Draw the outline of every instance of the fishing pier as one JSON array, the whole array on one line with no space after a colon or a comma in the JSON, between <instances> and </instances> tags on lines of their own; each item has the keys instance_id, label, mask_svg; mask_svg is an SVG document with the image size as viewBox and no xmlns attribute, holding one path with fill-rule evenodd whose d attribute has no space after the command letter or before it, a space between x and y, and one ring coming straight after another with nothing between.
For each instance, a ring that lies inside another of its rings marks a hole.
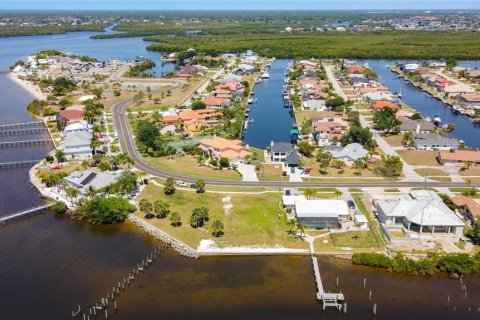
<instances>
[{"instance_id":1,"label":"fishing pier","mask_svg":"<svg viewBox=\"0 0 480 320\"><path fill-rule=\"evenodd\" d=\"M22 218L34 215L41 213L52 206L52 204L47 204L49 205L45 205L32 208L28 209L12 214L5 216L0 218L0 224L4 225L8 223L9 222Z\"/></svg>"}]
</instances>

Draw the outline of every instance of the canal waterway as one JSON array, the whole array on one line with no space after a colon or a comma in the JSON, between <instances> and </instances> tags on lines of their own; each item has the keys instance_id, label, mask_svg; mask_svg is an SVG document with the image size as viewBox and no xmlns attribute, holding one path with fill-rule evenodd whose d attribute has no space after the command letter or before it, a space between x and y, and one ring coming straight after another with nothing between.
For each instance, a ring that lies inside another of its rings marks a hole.
<instances>
[{"instance_id":1,"label":"canal waterway","mask_svg":"<svg viewBox=\"0 0 480 320\"><path fill-rule=\"evenodd\" d=\"M244 142L251 146L265 149L272 142L290 142L290 131L295 122L295 118L290 112L291 109L284 107L283 92L285 73L289 60L283 59L278 59L271 67L268 71L270 76L270 79L264 79L260 84L256 84L254 88L254 96L256 103L250 104L249 118L254 120L248 124L248 128L244 133Z\"/></svg>"},{"instance_id":2,"label":"canal waterway","mask_svg":"<svg viewBox=\"0 0 480 320\"><path fill-rule=\"evenodd\" d=\"M324 257L319 258L325 290L342 291L348 300L348 314L344 315L335 310L322 311L315 299L315 285L309 257L237 257L189 259L169 251L153 264L118 300L119 314L110 314L112 319L287 319L371 319L372 303L378 303L377 319L478 319L480 303L480 275L464 277L469 297L465 298L458 280L453 280L442 274L430 277L408 277L368 268L352 266L350 262ZM81 222L72 221L69 217L48 213L15 222L0 228L0 319L71 319L71 312L78 305L91 306L110 291L112 286L121 280L157 246L158 242L128 223L117 226L94 226ZM87 54L101 58L131 50L141 52L146 44L136 39L89 40L88 33L73 33L57 37L47 36L0 39L0 64L3 69L16 60L41 49L66 49L76 54ZM28 181L27 169L0 170L0 215L42 204L42 199ZM32 119L25 111L25 106L32 98L4 75L0 73L0 123L28 121ZM0 151L0 160L31 159L44 156L49 147L4 149ZM281 99L278 112L282 111L281 86L274 85L272 95ZM272 81L277 65L282 79L284 66L281 61L270 71L272 78L264 82ZM373 291L373 301L368 302L368 289ZM367 277L367 289L362 289L362 282ZM270 143L270 138L260 142L259 146ZM336 276L340 285L336 288ZM283 139L290 139L286 133Z\"/></svg>"},{"instance_id":3,"label":"canal waterway","mask_svg":"<svg viewBox=\"0 0 480 320\"><path fill-rule=\"evenodd\" d=\"M443 103L424 91L412 85L407 81L388 69L389 66L399 61L395 60L386 59L382 60L362 60L361 63L368 63L374 72L379 76L379 80L393 92L401 92L403 96L402 100L408 105L422 114L423 116L433 118L436 114L442 119L442 123L446 124L451 123L455 123L455 129L450 133L455 137L465 142L467 146L475 148L480 147L480 126L472 122L470 117L454 113L452 108L448 105ZM461 61L460 65L475 67L478 62L468 61Z\"/></svg>"}]
</instances>

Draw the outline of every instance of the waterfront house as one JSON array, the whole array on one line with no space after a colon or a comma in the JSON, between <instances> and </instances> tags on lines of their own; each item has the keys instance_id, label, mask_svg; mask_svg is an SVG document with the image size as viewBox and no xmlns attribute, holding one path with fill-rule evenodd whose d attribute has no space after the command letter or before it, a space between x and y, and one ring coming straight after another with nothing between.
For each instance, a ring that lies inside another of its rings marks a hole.
<instances>
[{"instance_id":1,"label":"waterfront house","mask_svg":"<svg viewBox=\"0 0 480 320\"><path fill-rule=\"evenodd\" d=\"M346 131L349 127L348 123L340 118L321 118L313 120L313 136L318 146L327 146L333 143L337 143L342 138Z\"/></svg>"},{"instance_id":2,"label":"waterfront house","mask_svg":"<svg viewBox=\"0 0 480 320\"><path fill-rule=\"evenodd\" d=\"M212 109L200 109L198 110L187 110L183 111L178 114L168 115L165 116L160 119L160 124L163 126L174 126L178 128L182 127L189 131L197 131L206 126L217 123L220 117L221 117L221 113L216 110Z\"/></svg>"},{"instance_id":3,"label":"waterfront house","mask_svg":"<svg viewBox=\"0 0 480 320\"><path fill-rule=\"evenodd\" d=\"M119 178L119 173L105 172L98 172L90 170L85 170L83 171L74 171L66 177L61 181L75 188L83 195L90 189L97 191L115 182Z\"/></svg>"},{"instance_id":4,"label":"waterfront house","mask_svg":"<svg viewBox=\"0 0 480 320\"><path fill-rule=\"evenodd\" d=\"M450 80L449 80L442 78L437 78L433 83L433 87L438 91L443 93L445 92L445 88L447 87L456 85L456 83Z\"/></svg>"},{"instance_id":5,"label":"waterfront house","mask_svg":"<svg viewBox=\"0 0 480 320\"><path fill-rule=\"evenodd\" d=\"M82 121L76 122L69 125L65 127L63 132L64 132L65 136L67 133L76 132L90 132L92 131L91 127L88 123L87 121L83 120Z\"/></svg>"},{"instance_id":6,"label":"waterfront house","mask_svg":"<svg viewBox=\"0 0 480 320\"><path fill-rule=\"evenodd\" d=\"M207 108L215 109L219 109L224 107L228 107L230 105L230 101L227 99L220 98L214 97L210 97L203 99L203 101L206 104Z\"/></svg>"},{"instance_id":7,"label":"waterfront house","mask_svg":"<svg viewBox=\"0 0 480 320\"><path fill-rule=\"evenodd\" d=\"M289 212L295 208L295 202L298 201L302 201L307 200L305 196L303 195L286 195L282 196L282 203L284 208Z\"/></svg>"},{"instance_id":8,"label":"waterfront house","mask_svg":"<svg viewBox=\"0 0 480 320\"><path fill-rule=\"evenodd\" d=\"M480 206L479 202L474 199L471 198L463 195L458 195L451 198L452 202L458 207L458 211L464 215L472 224L476 221L476 219L480 217Z\"/></svg>"},{"instance_id":9,"label":"waterfront house","mask_svg":"<svg viewBox=\"0 0 480 320\"><path fill-rule=\"evenodd\" d=\"M65 133L65 138L64 142L62 146L65 156L73 158L83 158L92 156L93 149L92 146L92 133L87 131L71 131Z\"/></svg>"},{"instance_id":10,"label":"waterfront house","mask_svg":"<svg viewBox=\"0 0 480 320\"><path fill-rule=\"evenodd\" d=\"M200 149L211 158L218 160L222 158L228 158L230 165L235 165L239 163L244 161L245 157L249 156L252 154L244 144L241 140L229 140L224 138L218 137L214 137L200 140Z\"/></svg>"},{"instance_id":11,"label":"waterfront house","mask_svg":"<svg viewBox=\"0 0 480 320\"><path fill-rule=\"evenodd\" d=\"M235 74L250 74L254 72L255 70L255 66L250 64L242 63L234 71Z\"/></svg>"},{"instance_id":12,"label":"waterfront house","mask_svg":"<svg viewBox=\"0 0 480 320\"><path fill-rule=\"evenodd\" d=\"M309 110L324 111L326 110L326 100L321 100L311 99L303 102L303 106L305 110Z\"/></svg>"},{"instance_id":13,"label":"waterfront house","mask_svg":"<svg viewBox=\"0 0 480 320\"><path fill-rule=\"evenodd\" d=\"M66 126L83 121L84 120L83 111L79 110L71 110L65 109L67 110L60 110L56 117L57 127L60 132L63 131Z\"/></svg>"},{"instance_id":14,"label":"waterfront house","mask_svg":"<svg viewBox=\"0 0 480 320\"><path fill-rule=\"evenodd\" d=\"M400 69L404 72L408 73L415 72L420 66L420 65L415 63L412 63L408 64L400 65Z\"/></svg>"},{"instance_id":15,"label":"waterfront house","mask_svg":"<svg viewBox=\"0 0 480 320\"><path fill-rule=\"evenodd\" d=\"M408 198L395 200L380 200L376 201L376 210L379 221L387 226L402 225L409 230L418 231L420 234L425 231L430 231L433 235L435 232L452 233L457 237L462 237L464 225L454 212L447 207L439 196L435 192L427 190L412 190Z\"/></svg>"},{"instance_id":16,"label":"waterfront house","mask_svg":"<svg viewBox=\"0 0 480 320\"><path fill-rule=\"evenodd\" d=\"M383 101L392 102L397 100L392 94L383 92L373 92L371 93L367 93L362 95L363 99L368 102L377 101Z\"/></svg>"},{"instance_id":17,"label":"waterfront house","mask_svg":"<svg viewBox=\"0 0 480 320\"><path fill-rule=\"evenodd\" d=\"M454 164L458 164L462 165L468 162L475 164L480 164L480 150L467 150L457 149L459 150L445 151L440 151L437 156L438 161L442 164L448 164L446 163Z\"/></svg>"},{"instance_id":18,"label":"waterfront house","mask_svg":"<svg viewBox=\"0 0 480 320\"><path fill-rule=\"evenodd\" d=\"M352 143L345 146L346 147L336 146L332 145L325 148L325 151L330 152L333 158L343 160L349 162L354 162L360 159L368 156L369 152L361 145L357 143Z\"/></svg>"},{"instance_id":19,"label":"waterfront house","mask_svg":"<svg viewBox=\"0 0 480 320\"><path fill-rule=\"evenodd\" d=\"M413 141L414 147L418 150L445 150L458 149L460 143L459 140L447 134L427 133L413 133Z\"/></svg>"},{"instance_id":20,"label":"waterfront house","mask_svg":"<svg viewBox=\"0 0 480 320\"><path fill-rule=\"evenodd\" d=\"M469 108L480 109L480 94L472 93L474 94L463 94L459 95L458 99L463 106L467 108Z\"/></svg>"},{"instance_id":21,"label":"waterfront house","mask_svg":"<svg viewBox=\"0 0 480 320\"><path fill-rule=\"evenodd\" d=\"M466 94L473 94L475 93L475 89L472 87L468 85L460 84L456 84L454 85L447 86L444 88L444 92L454 97L459 95Z\"/></svg>"},{"instance_id":22,"label":"waterfront house","mask_svg":"<svg viewBox=\"0 0 480 320\"><path fill-rule=\"evenodd\" d=\"M323 228L333 229L340 228L342 222L348 219L349 215L348 207L345 201L339 200L303 200L301 199L296 201L294 206L297 219L300 223L304 224L311 228Z\"/></svg>"},{"instance_id":23,"label":"waterfront house","mask_svg":"<svg viewBox=\"0 0 480 320\"><path fill-rule=\"evenodd\" d=\"M413 120L405 117L397 117L397 118L401 123L399 127L399 131L402 133L408 132L425 133L429 133L434 131L436 127L432 122L426 121L422 119Z\"/></svg>"},{"instance_id":24,"label":"waterfront house","mask_svg":"<svg viewBox=\"0 0 480 320\"><path fill-rule=\"evenodd\" d=\"M300 156L291 143L281 142L273 142L272 140L270 147L270 153L271 161L277 163L284 163L288 167L297 167L300 162Z\"/></svg>"},{"instance_id":25,"label":"waterfront house","mask_svg":"<svg viewBox=\"0 0 480 320\"><path fill-rule=\"evenodd\" d=\"M377 111L386 108L391 109L395 111L400 109L400 106L397 104L391 102L378 100L377 101L373 101L371 104L371 108L375 111Z\"/></svg>"},{"instance_id":26,"label":"waterfront house","mask_svg":"<svg viewBox=\"0 0 480 320\"><path fill-rule=\"evenodd\" d=\"M227 90L232 93L239 93L243 92L244 88L240 81L236 81L232 80L233 81L228 81L220 84L215 87L215 90Z\"/></svg>"},{"instance_id":27,"label":"waterfront house","mask_svg":"<svg viewBox=\"0 0 480 320\"><path fill-rule=\"evenodd\" d=\"M480 77L480 70L469 70L466 72L466 76L470 78L477 79L479 79Z\"/></svg>"},{"instance_id":28,"label":"waterfront house","mask_svg":"<svg viewBox=\"0 0 480 320\"><path fill-rule=\"evenodd\" d=\"M357 65L354 65L347 67L346 72L348 74L364 74L365 70L361 66Z\"/></svg>"}]
</instances>

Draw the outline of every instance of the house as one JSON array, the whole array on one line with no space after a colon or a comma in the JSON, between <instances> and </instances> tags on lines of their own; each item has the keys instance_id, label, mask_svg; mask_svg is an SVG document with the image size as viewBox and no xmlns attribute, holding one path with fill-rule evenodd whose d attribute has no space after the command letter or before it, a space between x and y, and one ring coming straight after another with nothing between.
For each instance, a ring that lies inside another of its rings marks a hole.
<instances>
[{"instance_id":1,"label":"house","mask_svg":"<svg viewBox=\"0 0 480 320\"><path fill-rule=\"evenodd\" d=\"M445 150L458 149L459 145L459 140L451 136L446 134L428 133L413 133L413 141L414 147L418 150L433 150L431 149Z\"/></svg>"},{"instance_id":2,"label":"house","mask_svg":"<svg viewBox=\"0 0 480 320\"><path fill-rule=\"evenodd\" d=\"M71 110L65 109L67 110L60 110L56 117L57 127L59 131L63 131L65 127L71 124L72 124L83 121L84 120L83 111L79 110Z\"/></svg>"},{"instance_id":3,"label":"house","mask_svg":"<svg viewBox=\"0 0 480 320\"><path fill-rule=\"evenodd\" d=\"M205 121L200 119L190 119L192 120L187 120L183 122L184 127L187 132L197 132L207 127L207 125Z\"/></svg>"},{"instance_id":4,"label":"house","mask_svg":"<svg viewBox=\"0 0 480 320\"><path fill-rule=\"evenodd\" d=\"M415 72L420 66L419 64L413 63L409 63L411 64L407 64L400 66L400 68L401 70L408 73L413 72Z\"/></svg>"},{"instance_id":5,"label":"house","mask_svg":"<svg viewBox=\"0 0 480 320\"><path fill-rule=\"evenodd\" d=\"M341 139L348 128L349 127L348 123L340 118L324 118L313 121L313 136L315 140L319 146L326 146L337 142Z\"/></svg>"},{"instance_id":6,"label":"house","mask_svg":"<svg viewBox=\"0 0 480 320\"><path fill-rule=\"evenodd\" d=\"M92 156L92 150L93 152L92 143L92 133L87 131L72 131L65 133L65 139L63 145L62 145L65 156L70 156L73 158L79 158L88 157Z\"/></svg>"},{"instance_id":7,"label":"house","mask_svg":"<svg viewBox=\"0 0 480 320\"><path fill-rule=\"evenodd\" d=\"M188 131L196 131L200 130L204 126L208 126L212 124L217 123L219 118L221 117L221 113L213 109L201 109L197 110L186 110L179 113L180 114L167 115L161 118L160 122L162 126L173 126L178 127L182 126Z\"/></svg>"},{"instance_id":8,"label":"house","mask_svg":"<svg viewBox=\"0 0 480 320\"><path fill-rule=\"evenodd\" d=\"M239 92L237 93L243 92L244 86L242 85L240 81L236 81L232 80L233 81L228 81L220 84L215 87L215 90L227 90L231 92Z\"/></svg>"},{"instance_id":9,"label":"house","mask_svg":"<svg viewBox=\"0 0 480 320\"><path fill-rule=\"evenodd\" d=\"M235 165L239 163L244 161L245 157L250 156L252 153L243 144L242 140L229 140L224 138L218 137L203 139L200 142L200 148L203 152L207 154L212 158L218 160L222 158L228 158L230 165Z\"/></svg>"},{"instance_id":10,"label":"house","mask_svg":"<svg viewBox=\"0 0 480 320\"><path fill-rule=\"evenodd\" d=\"M447 207L439 196L435 192L427 190L411 191L408 198L396 200L380 200L376 202L376 208L377 216L381 223L387 225L402 225L409 230L418 231L421 235L423 231L429 231L433 234L436 232L453 233L456 237L462 236L464 225L454 212Z\"/></svg>"},{"instance_id":11,"label":"house","mask_svg":"<svg viewBox=\"0 0 480 320\"><path fill-rule=\"evenodd\" d=\"M298 153L292 145L291 143L281 142L273 142L272 140L270 148L271 161L278 163L284 163L288 167L297 167L300 162L300 157Z\"/></svg>"},{"instance_id":12,"label":"house","mask_svg":"<svg viewBox=\"0 0 480 320\"><path fill-rule=\"evenodd\" d=\"M432 132L435 130L436 126L432 122L426 121L422 119L413 120L406 117L397 117L397 118L401 123L399 127L399 131L403 133L405 132L428 133Z\"/></svg>"},{"instance_id":13,"label":"house","mask_svg":"<svg viewBox=\"0 0 480 320\"><path fill-rule=\"evenodd\" d=\"M346 71L348 75L349 74L364 74L365 70L360 66L356 65L352 65L352 66L347 67Z\"/></svg>"},{"instance_id":14,"label":"house","mask_svg":"<svg viewBox=\"0 0 480 320\"><path fill-rule=\"evenodd\" d=\"M218 109L229 106L230 105L230 101L226 99L214 97L211 97L203 99L203 102L206 104L207 108Z\"/></svg>"},{"instance_id":15,"label":"house","mask_svg":"<svg viewBox=\"0 0 480 320\"><path fill-rule=\"evenodd\" d=\"M480 164L480 150L463 150L457 149L459 150L445 151L439 151L437 158L440 163L443 164L451 163L452 164L465 164L466 162L470 162L474 164Z\"/></svg>"},{"instance_id":16,"label":"house","mask_svg":"<svg viewBox=\"0 0 480 320\"><path fill-rule=\"evenodd\" d=\"M452 96L455 96L465 94L473 94L475 93L475 89L472 87L467 85L461 84L456 84L454 85L447 86L444 88L444 92Z\"/></svg>"},{"instance_id":17,"label":"house","mask_svg":"<svg viewBox=\"0 0 480 320\"><path fill-rule=\"evenodd\" d=\"M376 101L372 102L371 107L374 111L377 111L386 108L394 110L399 110L400 108L401 107L397 104L390 102L378 100L379 101Z\"/></svg>"},{"instance_id":18,"label":"house","mask_svg":"<svg viewBox=\"0 0 480 320\"><path fill-rule=\"evenodd\" d=\"M456 83L450 80L445 79L441 78L437 78L433 84L432 86L437 89L437 91L441 92L445 92L445 88L447 87L456 85Z\"/></svg>"},{"instance_id":19,"label":"house","mask_svg":"<svg viewBox=\"0 0 480 320\"><path fill-rule=\"evenodd\" d=\"M385 101L392 102L397 100L392 94L383 92L375 92L371 93L367 93L362 95L364 100L367 101Z\"/></svg>"},{"instance_id":20,"label":"house","mask_svg":"<svg viewBox=\"0 0 480 320\"><path fill-rule=\"evenodd\" d=\"M473 199L463 195L458 195L451 198L452 202L458 207L460 212L472 223L473 223L477 220L476 219L480 217L480 206L479 202Z\"/></svg>"},{"instance_id":21,"label":"house","mask_svg":"<svg viewBox=\"0 0 480 320\"><path fill-rule=\"evenodd\" d=\"M87 121L83 120L82 121L73 123L69 125L66 126L63 131L65 135L66 134L70 132L90 132L92 131L90 126Z\"/></svg>"},{"instance_id":22,"label":"house","mask_svg":"<svg viewBox=\"0 0 480 320\"><path fill-rule=\"evenodd\" d=\"M178 73L181 74L186 74L190 75L193 74L198 73L199 69L192 65L186 65L181 67Z\"/></svg>"},{"instance_id":23,"label":"house","mask_svg":"<svg viewBox=\"0 0 480 320\"><path fill-rule=\"evenodd\" d=\"M471 78L476 79L480 78L480 70L470 70L466 72L466 75Z\"/></svg>"},{"instance_id":24,"label":"house","mask_svg":"<svg viewBox=\"0 0 480 320\"><path fill-rule=\"evenodd\" d=\"M459 95L459 100L461 103L463 105L468 108L480 109L480 94L463 94Z\"/></svg>"},{"instance_id":25,"label":"house","mask_svg":"<svg viewBox=\"0 0 480 320\"><path fill-rule=\"evenodd\" d=\"M90 170L86 170L82 171L74 171L66 177L62 179L63 182L77 189L82 195L91 188L97 191L113 183L118 179L119 175L118 173L104 172L97 172Z\"/></svg>"},{"instance_id":26,"label":"house","mask_svg":"<svg viewBox=\"0 0 480 320\"><path fill-rule=\"evenodd\" d=\"M292 195L288 196L282 196L282 200L283 206L287 211L290 211L294 209L295 207L295 202L298 201L302 201L307 200L305 196L303 195Z\"/></svg>"},{"instance_id":27,"label":"house","mask_svg":"<svg viewBox=\"0 0 480 320\"><path fill-rule=\"evenodd\" d=\"M368 156L369 152L361 145L357 143L351 143L344 147L332 146L325 148L325 151L330 152L333 158L337 159L341 159L341 160L354 162L360 159Z\"/></svg>"},{"instance_id":28,"label":"house","mask_svg":"<svg viewBox=\"0 0 480 320\"><path fill-rule=\"evenodd\" d=\"M340 228L342 222L348 219L349 215L348 207L345 201L339 200L297 200L294 205L296 217L299 222L306 225L311 228Z\"/></svg>"},{"instance_id":29,"label":"house","mask_svg":"<svg viewBox=\"0 0 480 320\"><path fill-rule=\"evenodd\" d=\"M234 70L234 73L249 74L253 73L255 70L255 66L254 66L250 64L240 64L237 69Z\"/></svg>"},{"instance_id":30,"label":"house","mask_svg":"<svg viewBox=\"0 0 480 320\"><path fill-rule=\"evenodd\" d=\"M311 99L303 102L303 106L305 110L309 110L324 111L326 110L326 100L319 100Z\"/></svg>"}]
</instances>

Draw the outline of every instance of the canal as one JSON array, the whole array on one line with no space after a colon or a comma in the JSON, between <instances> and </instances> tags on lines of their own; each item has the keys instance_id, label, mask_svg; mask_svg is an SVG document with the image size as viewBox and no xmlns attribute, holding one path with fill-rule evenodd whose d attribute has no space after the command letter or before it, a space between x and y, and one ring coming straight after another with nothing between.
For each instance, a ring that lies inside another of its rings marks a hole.
<instances>
[{"instance_id":1,"label":"canal","mask_svg":"<svg viewBox=\"0 0 480 320\"><path fill-rule=\"evenodd\" d=\"M249 105L250 109L249 117L254 121L248 124L248 128L244 133L244 142L251 146L264 149L269 146L271 142L290 142L290 131L295 121L294 115L290 113L290 109L284 107L283 92L283 88L285 76L285 72L288 66L289 60L283 59L278 59L273 64L269 70L270 79L264 79L260 84L256 84L254 88L254 96L257 102Z\"/></svg>"},{"instance_id":2,"label":"canal","mask_svg":"<svg viewBox=\"0 0 480 320\"><path fill-rule=\"evenodd\" d=\"M455 137L465 142L467 146L474 148L480 147L480 125L474 124L468 116L457 114L453 112L451 107L434 98L430 95L419 88L412 85L407 81L388 69L388 66L398 62L395 60L385 59L383 60L361 60L360 63L367 63L378 76L380 81L393 92L401 92L403 96L402 100L408 105L422 114L423 116L433 118L436 114L441 118L443 124L454 123L456 127L451 133ZM473 66L477 63L471 62L461 62L461 65L469 65Z\"/></svg>"},{"instance_id":3,"label":"canal","mask_svg":"<svg viewBox=\"0 0 480 320\"><path fill-rule=\"evenodd\" d=\"M306 319L371 319L372 302L378 303L377 319L478 319L480 303L480 275L463 277L469 291L467 299L461 291L459 282L441 274L430 277L409 277L369 268L351 266L350 262L327 257L318 258L326 290L341 290L348 299L348 315L332 310L323 311L315 299L315 285L309 257L237 257L189 259L168 251L118 299L119 313L110 315L112 319ZM25 219L0 228L0 319L71 319L71 311L78 305L91 306L110 291L112 286L123 278L160 243L128 223L117 226L94 226L51 213L46 214ZM90 40L87 33L66 34L62 44L61 38L46 36L0 39L0 65L4 68L14 61L40 49L68 49L73 53L103 57L125 55L124 50L134 50L133 56L141 55L145 44L137 39ZM29 183L27 170L0 170L0 215L39 205L42 201L38 193ZM31 119L24 108L32 98L4 75L0 73L1 114L0 123L27 121ZM271 98L279 99L271 110L272 114L281 113L282 126L291 126L292 120L287 119L281 98L281 83L276 85L274 75L277 71L281 80L287 62L279 61L270 70L271 78L262 84L272 89ZM18 148L1 151L0 158L10 160L43 157L49 148ZM276 130L277 119L272 117L264 119L257 113L258 121ZM267 144L277 136L271 136L258 142L259 146ZM281 129L279 139L289 139L288 133ZM367 290L373 291L373 301L369 303ZM367 289L361 287L366 276ZM339 288L335 287L339 276ZM262 109L260 102L255 108Z\"/></svg>"}]
</instances>

